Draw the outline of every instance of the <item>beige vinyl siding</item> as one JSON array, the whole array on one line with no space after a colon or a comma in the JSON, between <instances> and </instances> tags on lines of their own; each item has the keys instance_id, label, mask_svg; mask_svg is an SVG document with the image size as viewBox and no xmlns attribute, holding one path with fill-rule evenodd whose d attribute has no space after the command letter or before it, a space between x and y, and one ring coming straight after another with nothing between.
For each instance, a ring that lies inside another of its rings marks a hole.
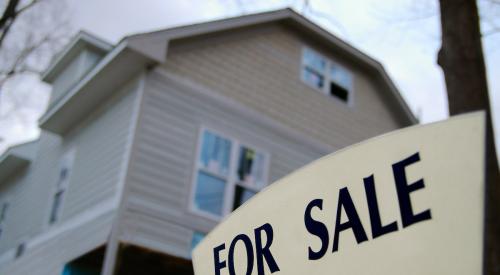
<instances>
[{"instance_id":1,"label":"beige vinyl siding","mask_svg":"<svg viewBox=\"0 0 500 275\"><path fill-rule=\"evenodd\" d=\"M216 222L189 211L190 195L199 133L202 127L207 127L235 138L247 144L251 144L270 154L269 184L328 152L303 142L296 137L287 135L246 115L237 107L229 108L226 103L222 103L195 89L178 78L172 78L153 72L147 79L137 132L126 186L120 218L118 238L122 241L150 247L163 252L183 257L189 257L192 231L207 232L215 226Z\"/></svg>"},{"instance_id":2,"label":"beige vinyl siding","mask_svg":"<svg viewBox=\"0 0 500 275\"><path fill-rule=\"evenodd\" d=\"M375 80L358 65L353 63L341 56L336 56L334 50L315 45L313 41L282 25L272 24L170 42L166 63L162 65L166 70L181 75L267 115L273 119L322 142L339 148L398 128L402 126L394 106L387 105L385 97L388 91L381 91ZM302 51L305 46L309 47L339 63L353 72L354 82L353 106L351 107L336 99L322 94L301 81L300 75Z\"/></svg>"}]
</instances>

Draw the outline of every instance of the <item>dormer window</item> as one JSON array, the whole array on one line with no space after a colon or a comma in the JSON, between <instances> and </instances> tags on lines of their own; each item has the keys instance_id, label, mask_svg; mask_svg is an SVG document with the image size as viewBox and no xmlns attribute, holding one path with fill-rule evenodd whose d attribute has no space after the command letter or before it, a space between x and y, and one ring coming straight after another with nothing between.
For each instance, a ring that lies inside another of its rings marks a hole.
<instances>
[{"instance_id":1,"label":"dormer window","mask_svg":"<svg viewBox=\"0 0 500 275\"><path fill-rule=\"evenodd\" d=\"M342 102L349 103L352 99L352 73L341 65L327 58L308 48L304 48L302 59L302 68L301 77L304 82L315 89L325 94L329 95L342 101Z\"/></svg>"}]
</instances>

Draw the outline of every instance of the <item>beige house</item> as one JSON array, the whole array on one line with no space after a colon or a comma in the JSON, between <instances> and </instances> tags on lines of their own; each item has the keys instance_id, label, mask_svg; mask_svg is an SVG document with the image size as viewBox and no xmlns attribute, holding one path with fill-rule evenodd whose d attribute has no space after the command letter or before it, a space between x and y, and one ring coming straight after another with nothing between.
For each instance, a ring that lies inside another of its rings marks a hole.
<instances>
[{"instance_id":1,"label":"beige house","mask_svg":"<svg viewBox=\"0 0 500 275\"><path fill-rule=\"evenodd\" d=\"M11 148L0 159L0 274L191 274L190 253L193 246L225 216L267 185L315 159L349 145L417 122L387 74L379 63L290 9L281 10L129 36L115 46L81 32L66 48L48 69L42 78L54 87L47 113L39 120L42 133L38 141Z\"/></svg>"}]
</instances>

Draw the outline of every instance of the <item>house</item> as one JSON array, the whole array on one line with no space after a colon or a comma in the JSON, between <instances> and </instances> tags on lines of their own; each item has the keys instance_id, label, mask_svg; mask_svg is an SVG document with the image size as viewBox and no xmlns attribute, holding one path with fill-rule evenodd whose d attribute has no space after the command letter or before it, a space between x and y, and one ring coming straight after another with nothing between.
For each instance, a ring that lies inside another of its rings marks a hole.
<instances>
[{"instance_id":1,"label":"house","mask_svg":"<svg viewBox=\"0 0 500 275\"><path fill-rule=\"evenodd\" d=\"M387 74L379 63L290 9L275 11L180 27L126 37L115 46L86 33L80 33L56 59L42 78L54 88L46 114L40 119L41 135L37 141L11 148L0 158L0 274L102 274L192 274L190 251L221 219L267 185L315 159L349 145L417 122Z\"/></svg>"}]
</instances>

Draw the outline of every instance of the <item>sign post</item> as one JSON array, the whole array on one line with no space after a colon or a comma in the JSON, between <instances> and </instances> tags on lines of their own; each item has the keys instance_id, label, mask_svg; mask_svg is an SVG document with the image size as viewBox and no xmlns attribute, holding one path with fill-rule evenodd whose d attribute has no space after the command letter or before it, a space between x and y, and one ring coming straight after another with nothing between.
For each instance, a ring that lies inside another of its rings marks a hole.
<instances>
[{"instance_id":1,"label":"sign post","mask_svg":"<svg viewBox=\"0 0 500 275\"><path fill-rule=\"evenodd\" d=\"M324 157L279 180L240 207L206 237L193 252L194 269L197 275L284 274L290 275L365 274L481 274L482 254L484 191L484 145L485 121L484 112L477 112L436 123L411 127L377 137Z\"/></svg>"}]
</instances>

